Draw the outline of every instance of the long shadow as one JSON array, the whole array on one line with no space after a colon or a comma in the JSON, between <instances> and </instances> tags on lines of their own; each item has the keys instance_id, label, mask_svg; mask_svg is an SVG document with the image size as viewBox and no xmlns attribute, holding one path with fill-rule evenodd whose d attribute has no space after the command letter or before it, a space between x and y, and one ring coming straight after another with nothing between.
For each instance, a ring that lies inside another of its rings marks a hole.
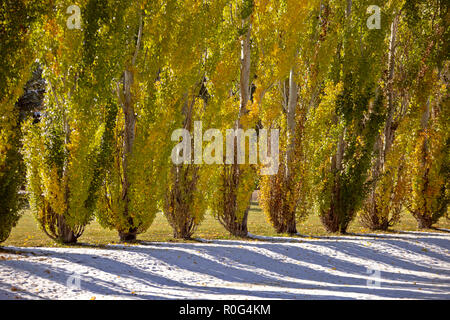
<instances>
[{"instance_id":1,"label":"long shadow","mask_svg":"<svg viewBox=\"0 0 450 320\"><path fill-rule=\"evenodd\" d=\"M450 255L447 253L440 253L433 251L437 248L431 248L430 250L426 248L415 240L405 240L393 242L394 241L384 241L388 244L393 248L395 248L399 250L403 250L408 252L409 254L416 255L420 258L420 256L425 256L434 259L440 260L445 262L450 263ZM450 245L450 241L446 240L443 240L442 243L421 240L420 239L421 243L426 243L427 245L431 245L440 249L444 251L448 251L444 245L442 245L445 241L445 245Z\"/></svg>"},{"instance_id":2,"label":"long shadow","mask_svg":"<svg viewBox=\"0 0 450 320\"><path fill-rule=\"evenodd\" d=\"M271 242L285 243L294 242L299 242L304 240L302 239L331 240L335 240L339 241L346 240L355 240L376 239L385 240L389 239L396 240L414 240L410 237L403 237L399 235L403 234L408 235L413 235L417 237L428 236L433 236L433 238L428 237L423 239L432 240L438 238L448 238L447 234L440 232L433 233L425 232L411 232L405 231L387 230L388 233L378 234L369 233L365 234L357 233L348 233L344 235L336 236L317 236L297 233L297 234L289 236L278 236L274 237L266 236L260 236L251 234L245 239L258 241ZM216 240L209 240L201 239L202 242L213 242ZM394 235L397 234L398 236Z\"/></svg>"},{"instance_id":3,"label":"long shadow","mask_svg":"<svg viewBox=\"0 0 450 320\"><path fill-rule=\"evenodd\" d=\"M319 236L309 235L297 233L297 234L289 236L278 236L274 237L266 236L260 236L252 234L245 238L249 240L266 242L283 243L299 242L304 241L305 238L309 240L313 239L318 240L349 240L353 239L349 236L344 235L340 236ZM214 242L215 240L210 241L206 240L206 242Z\"/></svg>"},{"instance_id":4,"label":"long shadow","mask_svg":"<svg viewBox=\"0 0 450 320\"><path fill-rule=\"evenodd\" d=\"M368 266L369 268L373 262L388 264L386 260L378 259L381 257L378 253L371 251L371 248L363 247L355 247L355 244L347 244L352 247L357 248L357 252L352 249L346 249L339 245L339 253L344 253L352 258L361 258L360 254L356 253L364 250L365 252L362 257L367 263L363 264L359 263L350 264L350 268L348 268L349 265L348 261L335 257L329 257L329 264L323 266L328 268L333 264L337 270L349 272L354 274L355 267L362 271L357 275L366 274ZM383 271L384 277L385 279L387 274L392 276L386 280L406 281L410 282L413 281L417 282L422 281L430 281L430 277L422 277L414 275L409 275L387 272ZM308 255L305 257L304 255L299 258L299 255L296 249L290 250L283 250L283 248L272 246L270 250L287 256L293 259L300 259L303 261L308 261ZM409 265L409 270L417 271L417 265ZM323 246L328 248L334 246L334 244ZM314 244L317 246L321 246L323 244ZM406 268L404 264L399 267ZM432 272L429 268L426 272ZM318 259L310 259L316 261Z\"/></svg>"},{"instance_id":5,"label":"long shadow","mask_svg":"<svg viewBox=\"0 0 450 320\"><path fill-rule=\"evenodd\" d=\"M236 260L237 251L242 251L243 255L246 259L257 259L259 268L266 267L267 272L276 269L279 274L281 270L278 267L279 262L258 253L255 253L246 249L233 248L233 252L230 256L220 251L220 258L216 256L218 250L209 251L210 247L209 248L201 247L203 252L213 256L216 259L222 259L225 263L218 263L194 254L192 258L199 262L195 264L187 265L183 265L182 268L192 272L201 272L220 279L224 281L243 282L262 285L272 285L276 284L277 286L295 289L330 289L330 286L324 287L315 285L295 283L284 280L276 279L239 268L237 269L232 266L234 263L251 268L256 266L242 260ZM168 264L174 264L171 258L165 254L157 255L154 248L150 256L156 257ZM340 291L352 291L338 283L338 281L334 281L331 285ZM199 250L198 246L191 246L188 244L183 244L183 249ZM171 246L171 253L175 250L181 255L192 255ZM145 248L131 248L131 250L149 254ZM303 266L302 268L307 269L314 274L315 270ZM316 277L318 281L323 281L323 277ZM233 264L229 263L230 258L234 259ZM301 270L300 274L305 274L305 270ZM295 276L295 274L289 274L289 276Z\"/></svg>"},{"instance_id":6,"label":"long shadow","mask_svg":"<svg viewBox=\"0 0 450 320\"><path fill-rule=\"evenodd\" d=\"M408 243L409 245L413 245L419 248L419 246L421 251L424 247L419 245L421 244L420 243L439 247L440 248L447 251L447 255L449 255L450 245L450 239L448 236L447 238L437 237L432 238L426 237L419 237L421 238L417 238L403 239L402 243ZM427 251L422 251L423 252L427 253Z\"/></svg>"},{"instance_id":7,"label":"long shadow","mask_svg":"<svg viewBox=\"0 0 450 320\"><path fill-rule=\"evenodd\" d=\"M445 250L450 250L450 237L444 234L443 236L431 237L422 236L421 234L412 234L416 236L415 238L407 237L395 237L383 235L380 236L376 235L372 236L379 241L384 242L405 250L408 250L412 253L418 253L422 254L439 259L443 254L432 252L434 251L422 250L425 247L419 244L422 243L439 247ZM398 241L393 242L389 240L401 240L399 242L412 247L416 247L422 252L417 252L414 250L407 249L402 247L398 245Z\"/></svg>"},{"instance_id":8,"label":"long shadow","mask_svg":"<svg viewBox=\"0 0 450 320\"><path fill-rule=\"evenodd\" d=\"M365 260L378 262L380 261L379 257L384 257L384 254L378 257L374 257L374 253L372 252L372 248L368 248L363 246L358 246L352 243L341 243L339 248L335 248L337 252L342 252L342 245L345 246L349 245L357 248L357 251L352 250L348 250L345 253L351 257L360 257L360 254L354 254L363 250L369 253L365 255ZM428 277L422 277L415 275L406 275L383 271L383 279L389 280L415 282L424 281L426 282L435 281ZM292 254L288 254L285 249L278 246L271 245L269 249L283 255L286 255L293 259L298 258L299 254L296 250L287 250ZM345 266L346 262L348 266L348 261L337 258L332 260L334 264L339 271L348 271L354 274L354 266L346 270ZM397 284L389 285L396 288L401 287L408 287L412 289L417 289L409 284ZM437 289L431 284L421 284L421 289L426 288L433 290L442 291ZM358 275L365 273L364 269L371 265L367 264L363 266L360 264L354 264L358 268L363 269ZM317 246L323 245L324 247L329 248L329 245L325 244L323 243L313 243ZM436 270L426 269L425 271L432 273L436 273ZM417 265L410 265L415 272L417 268ZM301 258L302 262L306 260L304 254ZM403 263L403 268L405 265L404 260L396 260ZM296 257L293 256L292 252L296 252ZM313 259L315 263L319 259Z\"/></svg>"},{"instance_id":9,"label":"long shadow","mask_svg":"<svg viewBox=\"0 0 450 320\"><path fill-rule=\"evenodd\" d=\"M339 252L341 247L352 246L355 248L354 252L346 252L351 256L358 257L361 250L371 250L369 255L364 255L365 258L369 258L369 260L373 260L372 251L384 262L388 258L392 260L386 264L393 265L397 265L400 263L409 263L411 267L421 267L423 271L429 271L421 264L421 260L413 261L407 260L392 256L390 254L386 257L386 252L381 253L381 252L374 251L373 247L368 247L349 241L342 242L330 241L313 241L309 244L331 248L334 250ZM406 240L401 242L411 247L417 247L417 250L407 249L407 248L398 246L396 242L385 240L381 241L376 241L388 244L394 248L396 247L401 250L407 251L411 254L418 255L425 255L440 260L444 257L440 254L428 251L421 251L424 247ZM243 242L231 240L227 240L225 241L216 241L215 243L234 245L242 245ZM251 245L257 246L258 242L254 242ZM442 246L442 243L437 245ZM442 260L447 262L447 259Z\"/></svg>"},{"instance_id":10,"label":"long shadow","mask_svg":"<svg viewBox=\"0 0 450 320\"><path fill-rule=\"evenodd\" d=\"M51 257L62 259L69 261L76 261L84 266L86 266L125 277L131 278L140 283L148 287L161 288L161 286L172 286L168 289L183 291L189 290L193 295L197 293L206 293L220 295L239 295L252 296L258 298L277 297L285 299L291 299L300 296L290 293L273 291L258 291L244 290L222 287L208 287L191 285L170 279L170 275L163 277L150 272L145 272L132 266L117 261L112 259L99 257L96 259L85 259L86 254L65 253L61 254L52 252ZM48 278L45 274L48 269L53 276L51 280L59 283L65 286L67 279L74 274L58 267L44 265L24 260L12 266L13 268L18 269ZM94 293L104 295L112 295L127 296L134 299L136 296L126 292L118 290L114 290L115 283L93 278L93 282L85 280L91 277L83 277L86 289ZM141 294L137 297L145 299L164 299L167 297L162 296ZM321 298L327 299L340 298L334 296L322 296ZM242 282L246 277L236 277L235 281ZM95 263L90 261L95 260L103 263ZM315 298L312 294L309 298Z\"/></svg>"},{"instance_id":11,"label":"long shadow","mask_svg":"<svg viewBox=\"0 0 450 320\"><path fill-rule=\"evenodd\" d=\"M359 257L358 251L359 253L361 250L370 251L369 254L364 257L370 260L373 258L374 252L381 258L384 258L385 252L382 256L380 252L373 251L374 247L367 247L350 242L339 243L339 248L336 248L336 242L311 242L311 244L318 246L324 246L325 248L329 248L331 244L334 249L339 252L342 245L343 246L348 246L352 245L356 249L355 252L346 252L351 256ZM393 260L389 264L391 265L401 263L410 262L412 267L418 266L420 267L421 265L409 260L405 260L394 257L389 257ZM426 256L426 252L419 252L422 247L412 243L405 241L405 244L412 247L416 246L419 250L409 250L411 254L417 254L418 253ZM443 256L439 254L432 253L430 256L441 261ZM401 250L408 251L408 248L398 246ZM389 241L383 241L394 247L394 245ZM258 246L257 244L253 244L254 246ZM445 259L442 261L446 261L448 259ZM428 269L425 271L429 271Z\"/></svg>"},{"instance_id":12,"label":"long shadow","mask_svg":"<svg viewBox=\"0 0 450 320\"><path fill-rule=\"evenodd\" d=\"M0 283L0 300L14 300L17 295L17 293L7 289L6 286L3 288L1 287L5 284Z\"/></svg>"},{"instance_id":13,"label":"long shadow","mask_svg":"<svg viewBox=\"0 0 450 320\"><path fill-rule=\"evenodd\" d=\"M433 230L437 230L443 232L450 233L450 229L441 228L433 227L432 228Z\"/></svg>"},{"instance_id":14,"label":"long shadow","mask_svg":"<svg viewBox=\"0 0 450 320\"><path fill-rule=\"evenodd\" d=\"M436 269L432 270L428 267L425 266L420 263L420 259L415 261L411 261L410 259L402 259L389 254L384 253L376 250L366 251L367 247L352 243L348 243L344 246L342 245L338 246L334 243L330 243L327 247L333 248L338 251L350 255L355 255L360 258L380 262L387 265L399 267L403 269L425 272L431 272L436 273ZM411 280L420 278L421 277L403 274L402 277L408 278L410 276ZM446 274L450 275L450 271L440 268L438 269Z\"/></svg>"},{"instance_id":15,"label":"long shadow","mask_svg":"<svg viewBox=\"0 0 450 320\"><path fill-rule=\"evenodd\" d=\"M417 253L438 259L442 258L443 254L434 252L433 249L429 250L425 248L422 244L438 247L444 251L450 250L450 237L445 234L432 234L431 233L432 237L423 235L419 233L408 233L417 236L413 238L411 237L392 237L384 235L380 236L378 240L388 243L392 246L395 247L410 251L410 253L417 254ZM399 245L400 243L404 244L412 248L405 249L407 248ZM400 240L400 242L397 241L395 242L389 240ZM416 251L411 247L416 247L417 249ZM447 256L450 256L447 252Z\"/></svg>"},{"instance_id":16,"label":"long shadow","mask_svg":"<svg viewBox=\"0 0 450 320\"><path fill-rule=\"evenodd\" d=\"M273 284L273 278L261 276L255 277L254 273L248 272L244 272L238 269L238 275L234 269L229 267L224 270L222 265L218 265L220 270L216 270L216 268L212 268L210 261L202 258L196 257L197 260L205 260L197 265L203 266L206 265L206 268L188 268L195 272L201 272L221 278L224 280L238 282L248 281L259 284ZM240 294L244 293L248 295L250 292L241 290L218 288L214 288L212 293L224 294L227 292L230 294ZM148 279L149 275L148 274L144 274L139 270L133 270L132 275L139 279ZM84 259L79 257L79 254L70 254L71 260L79 261ZM100 288L89 288L93 291L101 293L105 290L104 285ZM171 280L164 277L160 284L167 285ZM64 275L63 279L67 279L72 274L62 271ZM114 274L124 274L113 270L117 268L108 268L109 271L114 272ZM151 278L151 283L157 283L154 274ZM51 256L62 258L67 258L67 255L61 256L55 254ZM192 289L197 288L194 286L182 285L184 287ZM143 251L136 248L128 248L132 251ZM85 265L93 267L93 264L84 262L83 265ZM185 252L180 250L179 254L188 254ZM304 286L311 289L318 287ZM107 294L117 294L117 292L110 292ZM260 292L252 295L260 296ZM205 288L200 287L201 291L205 291ZM126 265L131 269L136 269L128 265ZM124 270L121 266L118 270ZM38 265L39 268L46 268ZM280 292L275 295L280 296ZM124 275L129 276L129 273ZM287 283L283 286L288 286ZM174 285L176 284L172 283L170 284Z\"/></svg>"},{"instance_id":17,"label":"long shadow","mask_svg":"<svg viewBox=\"0 0 450 320\"><path fill-rule=\"evenodd\" d=\"M448 229L443 229L442 232L434 232L418 231L414 231L396 230L392 230L392 232L400 234L412 235L433 236L442 236L446 237L449 235L447 235L445 230L447 230ZM435 229L438 230L440 229Z\"/></svg>"},{"instance_id":18,"label":"long shadow","mask_svg":"<svg viewBox=\"0 0 450 320\"><path fill-rule=\"evenodd\" d=\"M367 279L359 275L365 274L364 266L291 244L282 246L272 243L246 243L247 248L235 247L244 243L240 241L221 241L220 243L206 244L176 243L153 244L139 247L110 247L109 250L125 250L147 255L150 259L156 259L178 269L205 274L228 282L251 283L298 289L326 289L337 293L324 296L316 295L309 295L310 298L343 298L338 292L350 292L387 297L442 298L444 294L411 292L417 288L407 284L393 284L393 288L370 290L364 287ZM171 286L170 290L189 291L195 293L246 295L256 297L307 298L307 295L273 291L261 291L219 287L209 287L190 285L180 281L170 279L170 273L165 277L146 270L145 265L138 268L116 260L99 256L93 260L89 254L60 252L48 250L39 250L48 257L54 257L131 279L147 287ZM338 243L329 241L311 243L356 257L392 265L399 264L402 268L418 271L418 266L428 273L430 270L409 261L389 256L352 242ZM96 279L97 283L89 283L90 290L102 294L128 296L121 288L113 289L118 286L113 282ZM311 267L298 265L290 262L284 262L250 250L251 247L259 247L312 265ZM431 278L382 272L384 276L388 275L388 280L429 282ZM15 267L32 273L36 271L43 275L48 266L28 261L28 266L22 261ZM64 284L68 277L73 274L63 269L53 266L53 272L61 276L51 280ZM287 276L300 280L326 281L327 287L282 280ZM354 276L340 276L317 270L317 265L327 269L333 267ZM185 249L193 251L200 250L211 256L214 260L208 259L194 253L187 253ZM160 299L165 298L157 295L139 295L139 298ZM252 272L252 268L267 270L267 275ZM420 285L432 291L438 289L427 285ZM346 287L342 282L361 287ZM278 279L268 274L276 271ZM188 264L189 256L193 262ZM293 248L287 251L285 246Z\"/></svg>"},{"instance_id":19,"label":"long shadow","mask_svg":"<svg viewBox=\"0 0 450 320\"><path fill-rule=\"evenodd\" d=\"M13 247L4 247L0 246L0 254L7 254L18 255L22 255L26 252L20 250L19 248Z\"/></svg>"},{"instance_id":20,"label":"long shadow","mask_svg":"<svg viewBox=\"0 0 450 320\"><path fill-rule=\"evenodd\" d=\"M10 290L14 284L8 284L1 282L0 283L0 300L15 300L17 296L20 299L40 299L40 297L36 294L32 292L26 291L21 290L21 288L16 288L19 290L15 291ZM23 296L25 293L26 297Z\"/></svg>"},{"instance_id":21,"label":"long shadow","mask_svg":"<svg viewBox=\"0 0 450 320\"><path fill-rule=\"evenodd\" d=\"M346 259L342 259L338 257L331 257L328 255L324 255L329 263L327 264L323 264L323 267L328 268L334 266L337 270L349 272L350 274L354 273L355 268L362 271L355 273L358 275L365 274L372 262L380 262L379 257L375 256L375 258L371 248L369 248L351 243L342 243L334 250L339 253L343 252L342 247L351 246L357 250L345 250L345 254L351 258L362 258L360 253L362 250L368 253L364 255L364 260L368 263L351 263ZM302 261L307 261L309 255L303 255L298 253L298 249L290 250L282 250L285 249L277 246L271 246L270 250L274 251L280 254L288 256L293 259L298 259ZM424 280L429 281L429 277L421 277L413 275L412 276L406 275L397 280L408 281L413 279L416 281ZM336 245L336 243L329 244L319 243L313 243L317 247L322 246L328 249ZM313 262L323 261L320 256L318 258L319 252L313 251L314 258L309 260ZM417 268L416 265L410 265L413 270ZM391 264L397 265L394 261ZM430 271L428 268L426 271ZM392 274L396 276L398 274Z\"/></svg>"},{"instance_id":22,"label":"long shadow","mask_svg":"<svg viewBox=\"0 0 450 320\"><path fill-rule=\"evenodd\" d=\"M12 295L12 293L10 291L2 289L1 287L0 290L0 300L12 300L15 298Z\"/></svg>"},{"instance_id":23,"label":"long shadow","mask_svg":"<svg viewBox=\"0 0 450 320\"><path fill-rule=\"evenodd\" d=\"M268 271L277 270L277 273L283 276L288 276L302 280L299 276L303 277L307 276L309 280L323 282L326 274L326 289L338 292L349 292L370 293L364 287L367 283L367 278L358 278L327 274L322 271L317 271L316 269L289 263L283 263L277 260L270 259L266 256L249 251L245 249L233 248L233 253L229 255L222 251L220 256L229 260L234 258L233 262L249 267L256 266L250 262L253 258L258 261L258 268L262 268ZM296 289L325 289L323 286L307 284L295 283L278 279L276 281L272 278L271 282L262 282L268 284L275 282L278 286ZM204 270L195 267L183 265L183 267L191 271L200 272L206 272L210 275L221 278L222 280L229 281L229 277L223 277L223 272L218 272L210 262ZM354 273L355 269L355 265L341 260L340 264L347 264L348 268L339 266L339 270L351 270L357 277L365 273L364 267L360 266L361 272ZM413 293L406 291L407 295L425 298L431 298L442 297L441 294L434 295L426 293ZM405 284L400 284L395 288L399 291L417 289L411 285ZM407 276L408 280L412 279L416 281L429 280L428 278L423 278L415 276ZM389 296L396 297L399 295L389 290L382 292L384 296ZM240 260L236 262L237 251L243 251L237 256L245 257L246 261ZM209 251L205 247L201 249L209 254L217 254L217 250ZM363 288L347 287L342 283L361 286ZM319 259L315 258L310 261L316 265ZM431 286L421 285L422 288L429 287L430 290L436 289ZM286 266L295 269L292 271L285 271ZM262 281L260 279L253 277L251 281ZM198 246L189 248L198 250ZM132 248L137 250L142 251L142 248ZM195 259L202 260L198 255ZM190 247L185 244L183 248ZM219 270L224 267L219 265ZM165 257L157 257L161 260ZM170 260L165 261L170 264ZM302 257L307 256L303 253Z\"/></svg>"},{"instance_id":24,"label":"long shadow","mask_svg":"<svg viewBox=\"0 0 450 320\"><path fill-rule=\"evenodd\" d=\"M396 236L389 234L368 234L352 233L348 233L348 235L358 237L371 238L383 240L392 239L401 240L405 240L405 238L404 237Z\"/></svg>"},{"instance_id":25,"label":"long shadow","mask_svg":"<svg viewBox=\"0 0 450 320\"><path fill-rule=\"evenodd\" d=\"M387 243L387 240L399 240L403 243L408 244L412 247L414 246L418 248L418 250L410 250L399 246L392 243L392 246L396 246L404 250L409 250L409 253L414 254L418 253L423 255L437 259L441 259L443 253L437 253L432 250L423 250L424 248L418 244L412 242L415 241L419 241L431 245L440 247L447 251L450 246L450 238L444 234L445 238L439 237L420 237L420 234L413 234L419 237L413 238L399 237L386 235L378 236L376 235L370 236L377 241L382 241ZM303 241L295 241L295 238L281 238L281 240L277 238L273 238L273 240L257 239L263 242L282 243L286 243L305 242ZM339 238L338 241L347 240L343 242L351 242L351 240L360 240L360 239ZM314 242L317 244L323 242ZM210 243L218 243L213 241ZM329 240L334 240L332 239L326 239Z\"/></svg>"},{"instance_id":26,"label":"long shadow","mask_svg":"<svg viewBox=\"0 0 450 320\"><path fill-rule=\"evenodd\" d=\"M0 300L14 300L18 299L15 297L19 297L20 299L24 299L20 294L19 292L12 292L10 289L9 291L6 287L5 289L1 288L1 284L2 285L0 282ZM27 292L27 294L31 294L29 293ZM37 296L36 298L38 298Z\"/></svg>"},{"instance_id":27,"label":"long shadow","mask_svg":"<svg viewBox=\"0 0 450 320\"><path fill-rule=\"evenodd\" d=\"M67 279L74 274L70 272L63 268L57 267L53 265L51 266L25 260L21 260L20 263L8 263L11 267L17 270L21 270L29 273L42 279L44 279L58 283L62 285L66 285ZM122 294L120 295L125 295L125 293L118 290L111 289L115 286L118 287L118 285L111 282L105 281L100 279L96 279L95 282L88 281L91 277L87 276L83 276L83 284L87 284L86 290L87 289L92 292L100 294L115 295ZM52 255L52 257L58 257L53 255ZM130 293L131 296L131 290Z\"/></svg>"}]
</instances>

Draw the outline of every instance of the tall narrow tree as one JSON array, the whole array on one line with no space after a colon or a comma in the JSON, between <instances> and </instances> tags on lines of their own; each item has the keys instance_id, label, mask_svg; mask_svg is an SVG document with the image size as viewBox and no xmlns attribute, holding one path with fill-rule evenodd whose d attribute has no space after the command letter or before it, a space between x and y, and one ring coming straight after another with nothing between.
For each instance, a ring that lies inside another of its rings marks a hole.
<instances>
[{"instance_id":1,"label":"tall narrow tree","mask_svg":"<svg viewBox=\"0 0 450 320\"><path fill-rule=\"evenodd\" d=\"M297 233L296 220L305 216L303 210L297 217L297 209L301 198L304 185L302 140L307 111L309 107L302 98L299 84L308 85L306 71L302 69L309 65L305 55L308 51L310 43L308 28L310 23L310 19L314 17L313 12L318 6L318 1L274 1L270 10L265 3L259 3L257 7L257 39L260 56L256 94L255 100L260 104L263 126L280 130L282 139L280 159L281 163L278 172L273 175L263 176L261 180L261 193L260 202L267 216L277 232L293 234ZM274 31L276 36L270 36Z\"/></svg>"},{"instance_id":2,"label":"tall narrow tree","mask_svg":"<svg viewBox=\"0 0 450 320\"><path fill-rule=\"evenodd\" d=\"M45 13L48 12L49 5L48 1L35 2L21 1L3 1L0 7L0 139L0 243L8 237L12 227L16 224L20 216L19 197L18 193L24 182L24 168L21 155L18 151L21 147L20 111L16 108L16 103L23 91L26 82L31 76L33 63L37 56L34 44L34 35L39 26L45 18Z\"/></svg>"},{"instance_id":3,"label":"tall narrow tree","mask_svg":"<svg viewBox=\"0 0 450 320\"><path fill-rule=\"evenodd\" d=\"M364 2L353 3L349 0L345 3L330 2L330 9L336 20L332 22L342 24L330 71L329 79L326 84L318 107L313 110L309 125L313 133L318 135L319 141L315 141L315 153L312 170L316 172L315 188L321 220L328 231L345 233L366 195L368 171L372 158L375 139L384 116L382 107L383 96L377 83L381 75L380 62L382 58L383 44L387 27L376 30L367 29L365 15L368 3Z\"/></svg>"},{"instance_id":4,"label":"tall narrow tree","mask_svg":"<svg viewBox=\"0 0 450 320\"><path fill-rule=\"evenodd\" d=\"M68 29L66 9L70 4L66 1L57 1L39 35L40 61L44 70L44 77L47 83L45 106L41 121L36 125L29 122L25 125L24 154L27 167L27 184L30 206L43 231L54 240L65 243L74 243L82 234L86 225L92 220L96 202L92 200L99 188L96 176L98 156L106 130L104 125L99 125L101 111L96 106L95 99L89 88L89 70L82 67L86 52L82 46L84 35L82 30Z\"/></svg>"}]
</instances>

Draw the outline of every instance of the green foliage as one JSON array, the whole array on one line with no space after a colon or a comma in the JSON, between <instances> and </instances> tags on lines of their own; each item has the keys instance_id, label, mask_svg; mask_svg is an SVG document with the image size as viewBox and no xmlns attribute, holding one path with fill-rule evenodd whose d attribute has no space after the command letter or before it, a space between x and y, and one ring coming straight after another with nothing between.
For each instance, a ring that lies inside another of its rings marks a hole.
<instances>
[{"instance_id":1,"label":"green foliage","mask_svg":"<svg viewBox=\"0 0 450 320\"><path fill-rule=\"evenodd\" d=\"M322 221L328 231L345 233L349 224L355 216L367 194L368 188L367 181L373 153L374 144L384 119L383 97L381 89L377 83L381 77L381 69L380 62L385 46L384 41L387 28L373 31L365 28L365 19L360 18L367 7L362 3L352 3L350 15L335 17L344 26L338 36L341 42L336 49L336 56L330 64L331 73L317 110L313 111L306 130L321 141L315 148L315 156L311 168L315 173L317 203ZM338 6L330 9L345 11L346 9Z\"/></svg>"},{"instance_id":2,"label":"green foliage","mask_svg":"<svg viewBox=\"0 0 450 320\"><path fill-rule=\"evenodd\" d=\"M7 0L0 3L0 242L4 241L8 236L11 229L16 223L20 216L19 211L18 192L23 183L23 167L22 158L19 152L21 136L18 111L15 107L15 103L23 91L24 86L30 74L32 64L36 55L32 38L34 27L40 20L47 10L47 1L35 2L37 1Z\"/></svg>"},{"instance_id":3,"label":"green foliage","mask_svg":"<svg viewBox=\"0 0 450 320\"><path fill-rule=\"evenodd\" d=\"M10 145L6 152L3 164L1 165L0 182L0 243L7 239L11 230L16 224L20 216L19 190L23 181L22 174L23 169L22 167L21 156L19 153L19 144L17 132L15 137L10 137L9 142Z\"/></svg>"},{"instance_id":4,"label":"green foliage","mask_svg":"<svg viewBox=\"0 0 450 320\"><path fill-rule=\"evenodd\" d=\"M83 33L79 30L68 30L66 26L67 17L65 13L67 2L60 1L55 4L54 9L41 24L36 26L36 35L41 44L38 56L42 64L47 84L44 109L41 122L37 124L26 123L24 127L24 152L27 169L27 184L30 206L44 232L50 237L57 241L68 243L76 242L83 232L85 226L92 220L99 189L102 183L101 173L107 162L107 150L111 143L111 125L115 107L110 107L111 103L105 106L105 99L97 99L92 81L91 69L82 64L89 58L90 51L83 50Z\"/></svg>"},{"instance_id":5,"label":"green foliage","mask_svg":"<svg viewBox=\"0 0 450 320\"><path fill-rule=\"evenodd\" d=\"M269 220L278 232L296 233L297 227L308 214L318 214L328 231L345 233L357 214L371 227L386 229L399 220L404 204L423 227L429 227L448 212L449 151L448 116L448 5L444 0L434 1L242 0L188 1L166 0L80 0L82 29L67 29L69 0L45 1L5 0L0 7L0 242L6 238L19 217L18 193L25 170L30 206L44 232L57 241L74 242L94 216L102 226L118 231L122 240L129 241L149 228L158 212L163 211L177 238L191 238L208 210L234 235L246 236L251 193L259 186L261 195L260 204ZM256 164L173 165L170 155L175 143L170 138L174 129L185 128L193 135L194 121L202 121L203 129L218 128L225 138L225 129L278 129L280 133L279 171L273 176L259 176ZM19 113L15 107L35 62L42 66L46 87L40 123L27 122L21 127ZM369 4L381 7L381 29L369 29L366 24ZM390 46L395 25L395 45Z\"/></svg>"}]
</instances>

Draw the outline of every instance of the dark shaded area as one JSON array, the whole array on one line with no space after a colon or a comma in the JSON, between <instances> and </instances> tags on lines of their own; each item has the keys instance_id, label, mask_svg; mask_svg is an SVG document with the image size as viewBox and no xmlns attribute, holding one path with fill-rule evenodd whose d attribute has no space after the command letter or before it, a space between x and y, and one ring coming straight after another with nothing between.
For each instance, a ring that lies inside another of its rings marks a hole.
<instances>
[{"instance_id":1,"label":"dark shaded area","mask_svg":"<svg viewBox=\"0 0 450 320\"><path fill-rule=\"evenodd\" d=\"M94 294L128 298L152 299L185 298L187 293L192 298L199 294L210 294L219 298L224 295L243 295L251 298L300 299L348 299L348 295L356 296L371 295L378 298L393 299L402 298L425 299L450 299L450 270L445 268L445 263L450 263L450 257L445 252L450 246L450 240L444 233L433 236L419 235L415 238L384 237L373 240L384 246L367 246L363 243L355 242L358 238L339 241L331 240L313 240L300 243L250 242L227 240L205 244L185 243L148 243L137 246L116 245L105 248L95 256L81 252L62 252L51 249L20 248L22 251L49 258L57 258L79 267L87 267L92 270L132 280L142 290L132 294L137 288L125 288L122 283L97 278L94 274L83 274L82 289ZM0 267L7 266L64 285L72 273L56 262L51 265L41 264L37 261L23 260L0 261ZM368 287L369 269L381 269L381 285L377 287ZM120 261L116 258L123 251L134 254L145 263ZM215 284L211 286L198 284L189 274L193 272L206 276L197 282L214 279ZM434 250L422 251L424 242L443 252L439 253ZM300 293L286 292L290 289L311 290L311 293ZM257 290L265 284L281 290ZM0 296L6 298L4 294L9 289L0 284ZM424 257L431 258L437 265L423 261ZM180 278L180 273L186 270L186 281ZM165 273L160 273L158 267L164 265ZM178 278L172 276L170 270L177 271ZM409 274L409 272L426 272L422 275ZM171 293L164 293L164 288L170 289ZM396 267L395 271L388 271L390 267ZM151 292L162 289L163 293Z\"/></svg>"}]
</instances>

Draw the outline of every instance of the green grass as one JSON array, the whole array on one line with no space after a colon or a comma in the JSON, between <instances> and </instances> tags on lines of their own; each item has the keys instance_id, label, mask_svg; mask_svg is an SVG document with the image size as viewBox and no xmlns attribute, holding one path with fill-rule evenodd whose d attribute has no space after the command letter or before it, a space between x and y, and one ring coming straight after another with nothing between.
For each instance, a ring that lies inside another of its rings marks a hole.
<instances>
[{"instance_id":1,"label":"green grass","mask_svg":"<svg viewBox=\"0 0 450 320\"><path fill-rule=\"evenodd\" d=\"M55 242L46 236L39 228L33 216L29 210L24 210L23 215L18 224L12 231L10 237L1 245L6 246L58 246ZM87 226L85 232L79 239L79 243L86 243L98 246L118 242L117 231L104 229L95 220ZM144 241L161 241L178 242L186 240L177 240L173 238L172 230L163 214L157 214L157 216L149 229L144 233L139 235L138 239ZM216 219L209 214L207 214L204 220L194 234L193 238L216 239L237 239L228 233ZM249 232L253 234L267 236L288 236L285 234L277 234L270 225L261 209L256 205L252 205L248 219ZM311 215L303 222L297 225L298 232L303 235L312 236L325 236L330 234L326 232L317 215ZM391 232L401 230L408 231L418 230L416 221L410 214L404 213L399 224L393 227ZM375 233L361 226L357 218L350 225L348 233ZM443 218L434 227L450 229L450 221Z\"/></svg>"}]
</instances>

